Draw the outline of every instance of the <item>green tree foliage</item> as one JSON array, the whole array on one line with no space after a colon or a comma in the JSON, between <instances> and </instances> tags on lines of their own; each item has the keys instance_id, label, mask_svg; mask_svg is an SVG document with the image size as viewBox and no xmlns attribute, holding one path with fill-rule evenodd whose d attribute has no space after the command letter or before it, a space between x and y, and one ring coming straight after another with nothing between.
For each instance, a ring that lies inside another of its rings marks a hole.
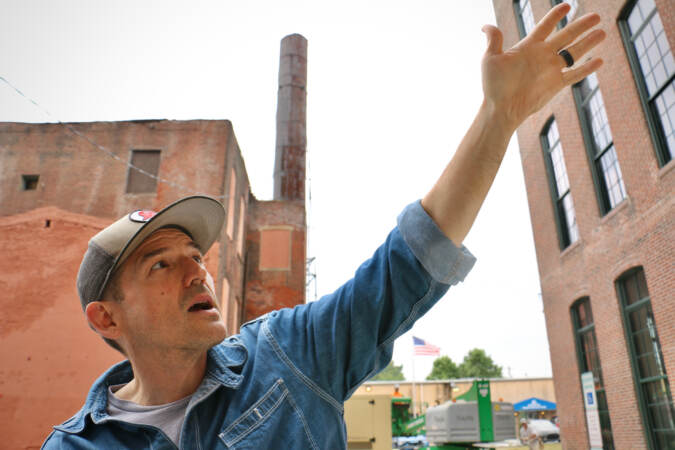
<instances>
[{"instance_id":1,"label":"green tree foliage","mask_svg":"<svg viewBox=\"0 0 675 450\"><path fill-rule=\"evenodd\" d=\"M482 349L475 348L475 349L470 350L463 360L459 367L459 370L461 377L474 377L497 378L502 377L502 368L494 363L491 357Z\"/></svg>"},{"instance_id":2,"label":"green tree foliage","mask_svg":"<svg viewBox=\"0 0 675 450\"><path fill-rule=\"evenodd\" d=\"M435 380L461 378L498 378L502 377L502 368L494 363L490 356L482 349L475 348L467 353L461 364L457 365L447 356L441 356L434 361L431 373L427 376L426 380Z\"/></svg>"},{"instance_id":3,"label":"green tree foliage","mask_svg":"<svg viewBox=\"0 0 675 450\"><path fill-rule=\"evenodd\" d=\"M389 380L398 381L404 381L405 379L402 370L403 365L395 366L392 361L390 361L388 365L380 372L370 379L373 381L391 381Z\"/></svg>"},{"instance_id":4,"label":"green tree foliage","mask_svg":"<svg viewBox=\"0 0 675 450\"><path fill-rule=\"evenodd\" d=\"M447 356L441 356L434 361L431 373L427 376L426 380L437 380L444 379L461 378L458 366Z\"/></svg>"}]
</instances>

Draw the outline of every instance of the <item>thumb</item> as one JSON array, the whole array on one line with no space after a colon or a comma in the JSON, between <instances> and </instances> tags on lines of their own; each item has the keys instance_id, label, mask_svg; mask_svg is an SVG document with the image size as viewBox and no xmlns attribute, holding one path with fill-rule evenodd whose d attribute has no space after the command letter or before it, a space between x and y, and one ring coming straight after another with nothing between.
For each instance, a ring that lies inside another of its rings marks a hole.
<instances>
[{"instance_id":1,"label":"thumb","mask_svg":"<svg viewBox=\"0 0 675 450\"><path fill-rule=\"evenodd\" d=\"M496 27L492 25L483 25L482 31L486 34L488 41L488 47L486 51L487 55L488 54L494 55L502 53L503 36L501 31Z\"/></svg>"}]
</instances>

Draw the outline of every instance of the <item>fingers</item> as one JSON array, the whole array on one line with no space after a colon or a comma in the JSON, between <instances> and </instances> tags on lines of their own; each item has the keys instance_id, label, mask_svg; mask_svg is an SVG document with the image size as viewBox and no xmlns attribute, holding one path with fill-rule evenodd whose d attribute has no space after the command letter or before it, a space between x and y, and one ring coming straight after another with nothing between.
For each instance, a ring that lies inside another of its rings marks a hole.
<instances>
[{"instance_id":1,"label":"fingers","mask_svg":"<svg viewBox=\"0 0 675 450\"><path fill-rule=\"evenodd\" d=\"M585 54L604 40L606 36L605 30L596 29L574 44L566 49L571 55L575 61L579 61ZM561 56L561 67L565 67L566 65L564 60Z\"/></svg>"},{"instance_id":2,"label":"fingers","mask_svg":"<svg viewBox=\"0 0 675 450\"><path fill-rule=\"evenodd\" d=\"M599 58L594 58L585 62L578 67L567 71L563 72L563 80L565 85L569 85L577 83L582 80L602 66L603 60Z\"/></svg>"},{"instance_id":3,"label":"fingers","mask_svg":"<svg viewBox=\"0 0 675 450\"><path fill-rule=\"evenodd\" d=\"M596 14L587 14L570 23L566 26L552 35L548 40L557 50L561 49L567 46L584 33L600 22L600 16Z\"/></svg>"},{"instance_id":4,"label":"fingers","mask_svg":"<svg viewBox=\"0 0 675 450\"><path fill-rule=\"evenodd\" d=\"M563 2L550 9L544 17L535 27L529 36L538 40L544 40L549 36L556 26L569 11L570 9L570 5L564 2Z\"/></svg>"},{"instance_id":5,"label":"fingers","mask_svg":"<svg viewBox=\"0 0 675 450\"><path fill-rule=\"evenodd\" d=\"M492 25L485 25L481 30L486 34L488 41L488 47L486 53L493 55L502 53L503 37L502 32L496 27Z\"/></svg>"}]
</instances>

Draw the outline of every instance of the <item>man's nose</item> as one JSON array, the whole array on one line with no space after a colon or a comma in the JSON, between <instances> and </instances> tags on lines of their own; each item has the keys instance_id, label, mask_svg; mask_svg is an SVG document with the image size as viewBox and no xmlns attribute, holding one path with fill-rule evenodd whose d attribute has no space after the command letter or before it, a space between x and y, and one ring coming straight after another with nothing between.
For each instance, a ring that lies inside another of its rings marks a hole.
<instances>
[{"instance_id":1,"label":"man's nose","mask_svg":"<svg viewBox=\"0 0 675 450\"><path fill-rule=\"evenodd\" d=\"M186 256L182 258L182 263L184 270L184 283L186 287L188 287L196 282L201 285L206 279L207 273L204 265L193 258L194 257Z\"/></svg>"}]
</instances>

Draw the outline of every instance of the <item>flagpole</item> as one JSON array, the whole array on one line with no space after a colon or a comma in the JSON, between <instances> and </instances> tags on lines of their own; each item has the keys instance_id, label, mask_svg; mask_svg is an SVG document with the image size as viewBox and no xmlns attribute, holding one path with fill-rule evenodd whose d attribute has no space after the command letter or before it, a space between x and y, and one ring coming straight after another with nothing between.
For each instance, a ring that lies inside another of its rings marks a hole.
<instances>
[{"instance_id":1,"label":"flagpole","mask_svg":"<svg viewBox=\"0 0 675 450\"><path fill-rule=\"evenodd\" d=\"M415 356L415 347L413 344L412 351L412 406L412 411L413 417L416 417L415 408L415 370L414 366Z\"/></svg>"},{"instance_id":2,"label":"flagpole","mask_svg":"<svg viewBox=\"0 0 675 450\"><path fill-rule=\"evenodd\" d=\"M420 384L420 414L422 414L425 412L423 411L424 405L424 388L423 379L422 382Z\"/></svg>"}]
</instances>

